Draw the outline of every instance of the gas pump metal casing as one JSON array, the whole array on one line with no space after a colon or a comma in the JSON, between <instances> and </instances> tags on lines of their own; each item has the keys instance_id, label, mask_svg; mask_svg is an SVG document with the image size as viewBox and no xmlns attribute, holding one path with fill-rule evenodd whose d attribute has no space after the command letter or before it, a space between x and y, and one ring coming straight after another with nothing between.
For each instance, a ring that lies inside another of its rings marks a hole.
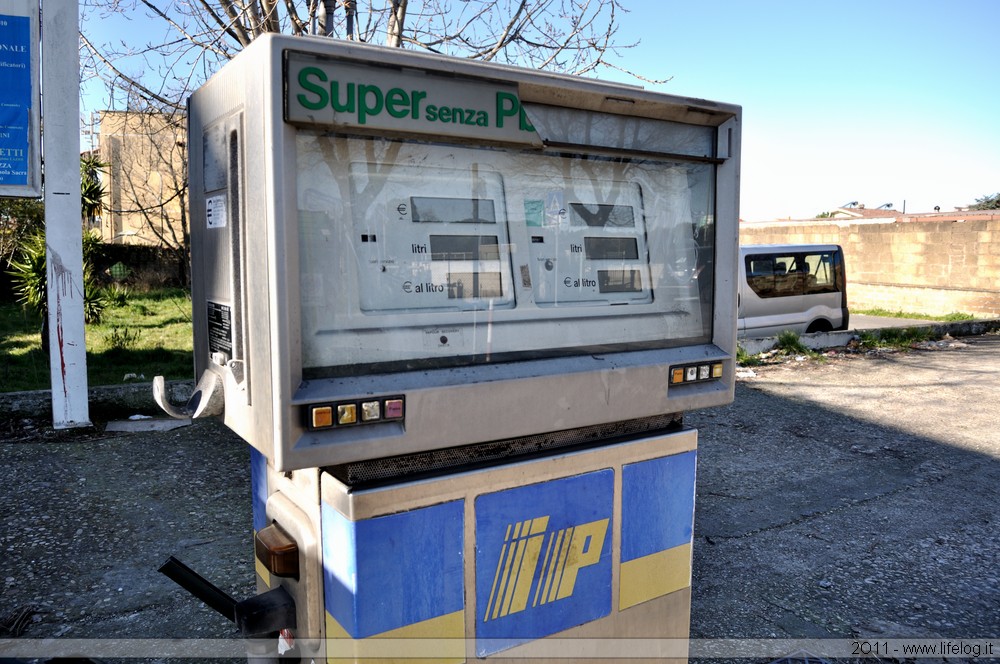
<instances>
[{"instance_id":1,"label":"gas pump metal casing","mask_svg":"<svg viewBox=\"0 0 1000 664\"><path fill-rule=\"evenodd\" d=\"M684 410L726 404L733 397L740 107L649 92L629 86L331 40L267 35L256 41L193 95L189 103L190 206L196 371L206 397L187 409L216 414L253 447L254 531L276 524L298 545L298 578L277 577L258 560L259 589L284 587L296 601L296 646L308 656L366 657L399 635L434 636L454 661L524 652L535 640L559 635L682 638L687 634L696 434L679 424ZM391 570L408 570L398 587L374 581ZM395 594L399 601L375 610L372 598ZM436 607L409 605L421 593ZM418 565L409 556L435 550Z\"/></svg>"}]
</instances>

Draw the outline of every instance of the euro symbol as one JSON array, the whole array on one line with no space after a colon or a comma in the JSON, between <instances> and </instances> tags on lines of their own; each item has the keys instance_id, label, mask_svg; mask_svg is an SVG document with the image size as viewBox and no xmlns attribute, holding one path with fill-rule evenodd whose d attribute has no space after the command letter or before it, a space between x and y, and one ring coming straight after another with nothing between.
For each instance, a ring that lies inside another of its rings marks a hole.
<instances>
[{"instance_id":1,"label":"euro symbol","mask_svg":"<svg viewBox=\"0 0 1000 664\"><path fill-rule=\"evenodd\" d=\"M405 281L403 285L403 289L405 293L410 293L412 288L412 282L410 281Z\"/></svg>"},{"instance_id":2,"label":"euro symbol","mask_svg":"<svg viewBox=\"0 0 1000 664\"><path fill-rule=\"evenodd\" d=\"M405 216L407 213L407 205L404 203L402 203L397 206L397 211L401 216Z\"/></svg>"}]
</instances>

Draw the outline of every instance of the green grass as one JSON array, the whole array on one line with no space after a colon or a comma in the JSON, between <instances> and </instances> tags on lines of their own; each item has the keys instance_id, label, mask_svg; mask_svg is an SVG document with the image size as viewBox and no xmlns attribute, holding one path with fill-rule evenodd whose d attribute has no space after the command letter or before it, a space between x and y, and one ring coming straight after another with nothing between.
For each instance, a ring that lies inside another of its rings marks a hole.
<instances>
[{"instance_id":1,"label":"green grass","mask_svg":"<svg viewBox=\"0 0 1000 664\"><path fill-rule=\"evenodd\" d=\"M129 293L124 306L107 306L100 324L86 325L88 383L92 386L122 384L127 374L143 375L142 382L151 382L154 375L162 375L168 379L189 379L193 377L191 305L187 292L177 288L141 293ZM15 303L0 303L0 392L50 389L49 357L41 349L40 320Z\"/></svg>"},{"instance_id":2,"label":"green grass","mask_svg":"<svg viewBox=\"0 0 1000 664\"><path fill-rule=\"evenodd\" d=\"M880 330L868 330L860 332L859 344L861 348L870 349L906 349L916 343L927 341L935 338L931 330L927 328L909 328L888 328Z\"/></svg>"},{"instance_id":3,"label":"green grass","mask_svg":"<svg viewBox=\"0 0 1000 664\"><path fill-rule=\"evenodd\" d=\"M970 320L974 320L975 316L966 313L956 312L941 316L936 316L913 312L895 311L895 312L880 308L872 308L874 309L859 310L851 309L852 314L894 318L900 318L924 320L947 322L956 322Z\"/></svg>"}]
</instances>

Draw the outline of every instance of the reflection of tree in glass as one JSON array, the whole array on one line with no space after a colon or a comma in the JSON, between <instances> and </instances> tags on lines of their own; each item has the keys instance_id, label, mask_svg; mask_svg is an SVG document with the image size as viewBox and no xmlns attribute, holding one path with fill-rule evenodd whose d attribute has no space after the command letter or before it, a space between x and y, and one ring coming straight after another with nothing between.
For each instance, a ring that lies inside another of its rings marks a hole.
<instances>
[{"instance_id":1,"label":"reflection of tree in glass","mask_svg":"<svg viewBox=\"0 0 1000 664\"><path fill-rule=\"evenodd\" d=\"M589 227L603 227L634 228L635 222L632 207L620 205L589 205L581 203L571 203L570 206L575 216L584 222Z\"/></svg>"}]
</instances>

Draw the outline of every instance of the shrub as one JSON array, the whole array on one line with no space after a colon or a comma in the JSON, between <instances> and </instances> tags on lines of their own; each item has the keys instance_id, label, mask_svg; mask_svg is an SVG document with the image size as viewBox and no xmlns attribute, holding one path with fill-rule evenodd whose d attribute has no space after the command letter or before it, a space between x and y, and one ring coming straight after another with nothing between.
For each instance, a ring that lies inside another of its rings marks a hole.
<instances>
[{"instance_id":1,"label":"shrub","mask_svg":"<svg viewBox=\"0 0 1000 664\"><path fill-rule=\"evenodd\" d=\"M44 228L44 205L40 199L17 198L0 198L0 269L6 270L17 256L23 243L28 236Z\"/></svg>"},{"instance_id":2,"label":"shrub","mask_svg":"<svg viewBox=\"0 0 1000 664\"><path fill-rule=\"evenodd\" d=\"M132 330L127 327L122 328L114 327L105 339L110 350L119 352L130 350L136 347L139 340L140 334L138 330Z\"/></svg>"}]
</instances>

